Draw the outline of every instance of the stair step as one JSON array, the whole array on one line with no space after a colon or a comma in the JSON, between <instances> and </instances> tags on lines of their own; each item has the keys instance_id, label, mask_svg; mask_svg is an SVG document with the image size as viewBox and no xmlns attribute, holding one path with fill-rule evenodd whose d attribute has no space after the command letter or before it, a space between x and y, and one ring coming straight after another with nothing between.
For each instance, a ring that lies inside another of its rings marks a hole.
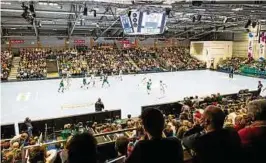
<instances>
[{"instance_id":1,"label":"stair step","mask_svg":"<svg viewBox=\"0 0 266 163\"><path fill-rule=\"evenodd\" d=\"M17 71L19 67L20 59L21 61L20 57L14 57L12 62L12 66L11 70L9 74L8 80L12 80L16 79L16 77L18 73Z\"/></svg>"}]
</instances>

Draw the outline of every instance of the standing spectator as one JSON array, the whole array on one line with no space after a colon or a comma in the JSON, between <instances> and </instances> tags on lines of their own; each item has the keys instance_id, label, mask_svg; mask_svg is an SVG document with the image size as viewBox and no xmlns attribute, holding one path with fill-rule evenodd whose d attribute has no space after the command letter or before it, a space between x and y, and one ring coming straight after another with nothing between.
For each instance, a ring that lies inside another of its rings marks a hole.
<instances>
[{"instance_id":1,"label":"standing spectator","mask_svg":"<svg viewBox=\"0 0 266 163\"><path fill-rule=\"evenodd\" d=\"M256 100L249 102L248 106L247 106L249 114L250 114L253 120L253 123L247 127L242 129L238 132L241 139L242 144L244 148L247 153L247 162L265 163L266 161L265 153L266 141L266 100L264 99L259 99L261 100Z\"/></svg>"},{"instance_id":2,"label":"standing spectator","mask_svg":"<svg viewBox=\"0 0 266 163\"><path fill-rule=\"evenodd\" d=\"M258 83L258 85L257 96L260 96L261 91L263 87L262 83L261 82L260 80Z\"/></svg>"},{"instance_id":3,"label":"standing spectator","mask_svg":"<svg viewBox=\"0 0 266 163\"><path fill-rule=\"evenodd\" d=\"M236 131L227 129L223 129L224 122L225 118L225 114L223 112L219 107L213 106L208 106L205 110L203 114L201 125L205 127L202 131L183 138L183 142L184 146L188 148L193 150L196 154L195 161L202 163L212 163L214 162L218 163L233 162L240 162L239 157L241 150L241 144L240 139Z\"/></svg>"},{"instance_id":4,"label":"standing spectator","mask_svg":"<svg viewBox=\"0 0 266 163\"><path fill-rule=\"evenodd\" d=\"M31 119L30 121L29 117L27 117L24 122L27 128L27 130L29 137L30 137L34 136L32 134L33 127L31 123Z\"/></svg>"},{"instance_id":5,"label":"standing spectator","mask_svg":"<svg viewBox=\"0 0 266 163\"><path fill-rule=\"evenodd\" d=\"M68 147L67 145L68 155L68 163L96 163L97 161L97 154L96 148L97 150L97 144L96 140L91 134L87 133L81 133L83 134L78 134L74 136L73 137L70 141Z\"/></svg>"},{"instance_id":6,"label":"standing spectator","mask_svg":"<svg viewBox=\"0 0 266 163\"><path fill-rule=\"evenodd\" d=\"M95 104L95 111L97 112L98 111L102 111L104 109L104 105L101 100L101 98L98 98L98 100Z\"/></svg>"},{"instance_id":7,"label":"standing spectator","mask_svg":"<svg viewBox=\"0 0 266 163\"><path fill-rule=\"evenodd\" d=\"M149 162L164 163L179 163L183 162L183 152L182 147L180 141L176 138L173 137L169 138L162 138L162 134L164 127L164 119L163 115L159 110L155 109L147 109L142 113L141 117L144 129L148 138L149 139L139 141L135 146L132 152L125 162L126 163L145 163Z\"/></svg>"}]
</instances>

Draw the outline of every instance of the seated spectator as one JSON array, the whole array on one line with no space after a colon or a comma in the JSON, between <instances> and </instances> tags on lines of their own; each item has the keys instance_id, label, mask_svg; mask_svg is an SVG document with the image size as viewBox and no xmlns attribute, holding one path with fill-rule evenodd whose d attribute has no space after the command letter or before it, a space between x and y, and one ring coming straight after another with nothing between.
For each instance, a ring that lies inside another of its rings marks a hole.
<instances>
[{"instance_id":1,"label":"seated spectator","mask_svg":"<svg viewBox=\"0 0 266 163\"><path fill-rule=\"evenodd\" d=\"M20 134L12 138L10 141L11 146L14 144L12 143L18 142L21 146L23 144L24 145L28 145L28 141L29 141L28 137L29 137L27 133L23 133L21 134Z\"/></svg>"},{"instance_id":2,"label":"seated spectator","mask_svg":"<svg viewBox=\"0 0 266 163\"><path fill-rule=\"evenodd\" d=\"M225 115L219 107L213 106L208 106L205 110L203 114L202 121L202 126L204 126L204 130L200 130L202 131L188 136L183 138L183 143L186 148L191 149L196 153L195 161L197 162L208 163L219 162L217 163L234 162L240 162L241 144L240 139L238 135L234 130L224 129L223 128L225 117Z\"/></svg>"},{"instance_id":3,"label":"seated spectator","mask_svg":"<svg viewBox=\"0 0 266 163\"><path fill-rule=\"evenodd\" d=\"M248 111L252 118L253 122L253 123L245 128L242 129L238 132L241 139L242 145L243 145L247 155L246 154L248 162L265 163L266 161L265 153L266 141L266 101L265 99L261 99L259 100L255 100L248 103Z\"/></svg>"},{"instance_id":4,"label":"seated spectator","mask_svg":"<svg viewBox=\"0 0 266 163\"><path fill-rule=\"evenodd\" d=\"M123 156L127 156L127 152L129 141L127 137L123 136L119 137L118 137L115 143L115 148L118 153L118 157ZM123 160L119 162L123 163L125 161ZM118 161L115 163L119 163Z\"/></svg>"},{"instance_id":5,"label":"seated spectator","mask_svg":"<svg viewBox=\"0 0 266 163\"><path fill-rule=\"evenodd\" d=\"M164 133L166 137L170 137L174 136L174 133L170 125L167 125L163 132Z\"/></svg>"},{"instance_id":6,"label":"seated spectator","mask_svg":"<svg viewBox=\"0 0 266 163\"><path fill-rule=\"evenodd\" d=\"M57 151L55 150L48 150L48 152L44 146L41 147L34 147L30 148L29 153L29 162L32 163L42 162L49 163L53 163L55 160L57 156Z\"/></svg>"},{"instance_id":7,"label":"seated spectator","mask_svg":"<svg viewBox=\"0 0 266 163\"><path fill-rule=\"evenodd\" d=\"M144 129L146 133L148 139L144 140L140 140L135 146L129 157L127 158L125 162L128 163L145 163L149 162L164 163L176 163L183 162L183 152L182 147L179 140L176 138L162 138L162 134L164 127L164 119L163 115L159 110L155 109L147 109L142 113L141 117Z\"/></svg>"},{"instance_id":8,"label":"seated spectator","mask_svg":"<svg viewBox=\"0 0 266 163\"><path fill-rule=\"evenodd\" d=\"M84 134L78 134L74 136L73 137L70 141L68 147L67 145L68 155L68 163L96 163L97 161L97 157L96 152L97 144L96 140L91 134L87 133L82 133Z\"/></svg>"}]
</instances>

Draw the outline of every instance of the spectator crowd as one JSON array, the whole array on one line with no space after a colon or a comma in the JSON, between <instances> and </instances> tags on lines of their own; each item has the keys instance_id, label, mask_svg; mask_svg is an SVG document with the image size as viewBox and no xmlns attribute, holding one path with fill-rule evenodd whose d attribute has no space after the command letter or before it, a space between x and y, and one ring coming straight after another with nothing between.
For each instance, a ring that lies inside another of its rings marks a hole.
<instances>
[{"instance_id":1,"label":"spectator crowd","mask_svg":"<svg viewBox=\"0 0 266 163\"><path fill-rule=\"evenodd\" d=\"M17 75L17 79L41 79L46 77L47 76L46 61L47 52L45 51L38 50L32 49L24 49L20 51L20 59L18 71Z\"/></svg>"},{"instance_id":2,"label":"spectator crowd","mask_svg":"<svg viewBox=\"0 0 266 163\"><path fill-rule=\"evenodd\" d=\"M12 54L10 52L6 51L1 51L1 80L7 80L12 64Z\"/></svg>"},{"instance_id":3,"label":"spectator crowd","mask_svg":"<svg viewBox=\"0 0 266 163\"><path fill-rule=\"evenodd\" d=\"M234 72L242 74L252 75L257 76L265 77L266 75L266 60L262 58L261 58L257 60L245 58L236 57L232 57L234 58L224 60L219 63L218 62L217 69L221 71L226 71L228 72L232 67L234 70Z\"/></svg>"},{"instance_id":4,"label":"spectator crowd","mask_svg":"<svg viewBox=\"0 0 266 163\"><path fill-rule=\"evenodd\" d=\"M124 120L116 118L105 123L88 122L85 126L81 122L78 125L66 124L61 134L57 139L65 139L66 143L57 143L54 147L49 146L37 145L41 138L32 136L29 132L25 131L8 141L1 141L2 162L15 162L22 159L22 148L31 145L36 145L29 148L26 158L29 162L52 162L87 163L105 162L103 155L99 150L102 146L102 142L107 142L115 139L115 145L111 147L117 152L116 157L121 158L115 162L136 163L146 162L175 163L186 161L185 152L189 153L192 162L207 163L216 162L220 163L229 162L255 162L262 163L266 161L263 150L266 146L266 101L265 97L257 96L252 93L246 91L242 91L237 94L229 96L223 96L218 93L204 98L199 98L198 96L186 98L181 102L183 105L179 113L167 113L153 108L145 109L140 116L132 118L130 115ZM101 135L105 133L108 135Z\"/></svg>"},{"instance_id":5,"label":"spectator crowd","mask_svg":"<svg viewBox=\"0 0 266 163\"><path fill-rule=\"evenodd\" d=\"M74 76L84 76L85 74L92 73L99 75L104 73L117 75L122 70L124 74L133 73L157 72L168 71L191 70L206 68L206 64L190 56L187 48L179 47L171 47L159 49L152 48L148 49L130 48L132 49L118 49L109 45L107 49L100 46L90 49L86 49L82 51L78 51L77 49L72 49L64 51L62 50L53 50L45 49L47 50L35 49L23 49L19 52L20 58L19 67L17 71L17 79L21 80L34 79L42 79L47 77L47 60L57 60L58 71L61 76L68 72ZM4 78L7 78L11 63L12 56L7 52L2 52L1 59L2 70L0 75Z\"/></svg>"}]
</instances>

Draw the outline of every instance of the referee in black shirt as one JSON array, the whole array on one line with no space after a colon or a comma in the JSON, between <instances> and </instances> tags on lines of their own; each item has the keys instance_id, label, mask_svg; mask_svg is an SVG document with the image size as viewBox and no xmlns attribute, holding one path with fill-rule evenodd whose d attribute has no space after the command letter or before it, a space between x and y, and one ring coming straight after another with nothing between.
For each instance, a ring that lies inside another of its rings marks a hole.
<instances>
[{"instance_id":1,"label":"referee in black shirt","mask_svg":"<svg viewBox=\"0 0 266 163\"><path fill-rule=\"evenodd\" d=\"M97 102L95 104L95 110L96 112L101 111L104 109L104 105L101 100L100 97Z\"/></svg>"}]
</instances>

